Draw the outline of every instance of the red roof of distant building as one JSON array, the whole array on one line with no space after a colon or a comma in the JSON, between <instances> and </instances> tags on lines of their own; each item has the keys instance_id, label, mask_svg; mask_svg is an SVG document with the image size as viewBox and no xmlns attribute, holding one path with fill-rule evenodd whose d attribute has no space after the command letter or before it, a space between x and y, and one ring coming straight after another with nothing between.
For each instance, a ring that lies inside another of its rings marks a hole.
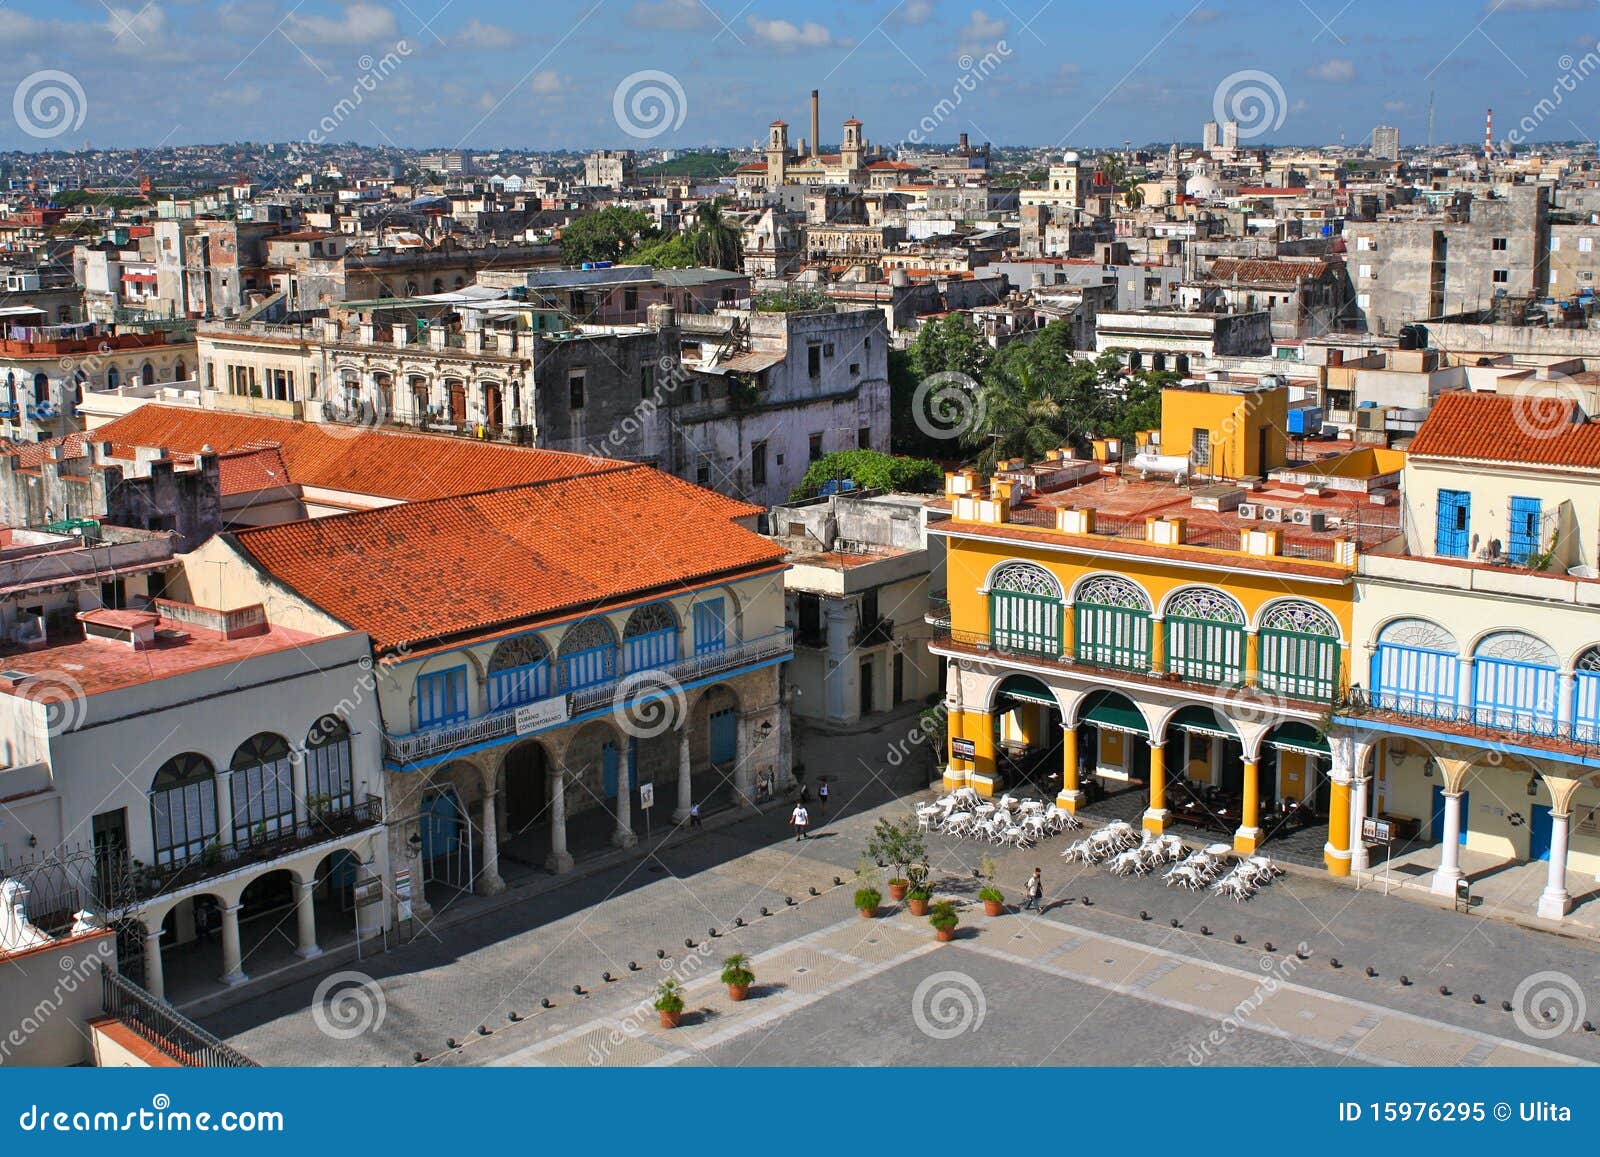
<instances>
[{"instance_id":1,"label":"red roof of distant building","mask_svg":"<svg viewBox=\"0 0 1600 1157\"><path fill-rule=\"evenodd\" d=\"M252 492L289 485L292 480L278 446L270 445L257 448L226 452L219 456L220 493L225 496Z\"/></svg>"},{"instance_id":2,"label":"red roof of distant building","mask_svg":"<svg viewBox=\"0 0 1600 1157\"><path fill-rule=\"evenodd\" d=\"M629 463L577 454L483 442L451 436L322 424L315 422L148 404L94 430L94 440L122 447L160 447L176 454L195 455L209 444L217 453L276 445L291 477L304 486L410 501L516 486L549 479L626 468Z\"/></svg>"},{"instance_id":3,"label":"red roof of distant building","mask_svg":"<svg viewBox=\"0 0 1600 1157\"><path fill-rule=\"evenodd\" d=\"M785 549L733 522L760 511L640 464L513 488L235 532L234 541L269 572L342 622L370 633L380 650L447 639L531 619L569 615L729 574L782 564Z\"/></svg>"},{"instance_id":4,"label":"red roof of distant building","mask_svg":"<svg viewBox=\"0 0 1600 1157\"><path fill-rule=\"evenodd\" d=\"M1410 455L1523 464L1566 466L1600 469L1600 424L1592 423L1574 401L1554 393L1541 396L1533 393L1512 395L1452 391L1441 394L1409 446Z\"/></svg>"}]
</instances>

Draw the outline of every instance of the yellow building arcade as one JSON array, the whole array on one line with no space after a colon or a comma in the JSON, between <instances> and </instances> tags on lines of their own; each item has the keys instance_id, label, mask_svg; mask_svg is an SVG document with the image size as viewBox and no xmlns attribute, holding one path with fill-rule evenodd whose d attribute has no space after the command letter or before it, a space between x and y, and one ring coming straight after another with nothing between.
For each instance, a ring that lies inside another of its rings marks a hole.
<instances>
[{"instance_id":1,"label":"yellow building arcade","mask_svg":"<svg viewBox=\"0 0 1600 1157\"><path fill-rule=\"evenodd\" d=\"M1077 460L1061 453L1028 467L1014 460L986 482L970 471L951 475L930 531L947 539L948 602L935 605L933 652L946 659L950 739L945 787L971 786L984 795L1027 782L1052 793L1063 808L1113 811L1140 804L1147 831L1177 826L1225 833L1239 852L1253 852L1267 840L1312 828L1327 832L1322 859L1336 875L1350 870L1349 778L1326 735L1332 708L1348 685L1353 579L1359 553L1395 536L1388 476L1321 470L1308 485L1299 464L1284 463L1283 388L1238 388L1210 382L1211 390L1167 390L1161 436L1129 464ZM1236 446L1258 475L1230 480L1203 452L1207 447Z\"/></svg>"}]
</instances>

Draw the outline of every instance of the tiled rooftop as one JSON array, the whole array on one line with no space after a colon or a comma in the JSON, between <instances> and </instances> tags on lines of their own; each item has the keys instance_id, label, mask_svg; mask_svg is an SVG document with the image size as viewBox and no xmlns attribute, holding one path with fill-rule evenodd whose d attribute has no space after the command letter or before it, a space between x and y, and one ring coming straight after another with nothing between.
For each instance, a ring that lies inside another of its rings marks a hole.
<instances>
[{"instance_id":1,"label":"tiled rooftop","mask_svg":"<svg viewBox=\"0 0 1600 1157\"><path fill-rule=\"evenodd\" d=\"M1452 391L1441 394L1409 446L1410 455L1510 463L1600 468L1600 423L1592 423L1572 399L1561 394L1557 383L1549 395L1527 394L1509 395Z\"/></svg>"}]
</instances>

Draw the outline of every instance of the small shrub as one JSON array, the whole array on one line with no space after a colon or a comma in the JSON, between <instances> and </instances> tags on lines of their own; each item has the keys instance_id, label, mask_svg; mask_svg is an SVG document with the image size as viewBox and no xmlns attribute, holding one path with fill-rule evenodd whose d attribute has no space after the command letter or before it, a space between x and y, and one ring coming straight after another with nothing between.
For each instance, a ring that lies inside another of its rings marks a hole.
<instances>
[{"instance_id":1,"label":"small shrub","mask_svg":"<svg viewBox=\"0 0 1600 1157\"><path fill-rule=\"evenodd\" d=\"M653 1007L656 1011L671 1013L681 1013L684 1007L681 984L674 978L669 977L661 982L656 991L656 996Z\"/></svg>"},{"instance_id":2,"label":"small shrub","mask_svg":"<svg viewBox=\"0 0 1600 1157\"><path fill-rule=\"evenodd\" d=\"M881 903L882 895L875 888L864 887L857 890L854 897L855 907L860 910L869 911L877 909Z\"/></svg>"},{"instance_id":3,"label":"small shrub","mask_svg":"<svg viewBox=\"0 0 1600 1157\"><path fill-rule=\"evenodd\" d=\"M949 900L942 900L932 905L928 919L932 927L938 930L946 930L955 928L959 922L959 917L957 913L955 903Z\"/></svg>"},{"instance_id":4,"label":"small shrub","mask_svg":"<svg viewBox=\"0 0 1600 1157\"><path fill-rule=\"evenodd\" d=\"M755 982L755 976L749 965L749 958L746 954L738 953L725 958L721 975L721 982L726 985L746 988Z\"/></svg>"},{"instance_id":5,"label":"small shrub","mask_svg":"<svg viewBox=\"0 0 1600 1157\"><path fill-rule=\"evenodd\" d=\"M979 891L979 900L986 903L994 903L999 904L1004 902L1004 896L1000 890L991 886L986 886Z\"/></svg>"}]
</instances>

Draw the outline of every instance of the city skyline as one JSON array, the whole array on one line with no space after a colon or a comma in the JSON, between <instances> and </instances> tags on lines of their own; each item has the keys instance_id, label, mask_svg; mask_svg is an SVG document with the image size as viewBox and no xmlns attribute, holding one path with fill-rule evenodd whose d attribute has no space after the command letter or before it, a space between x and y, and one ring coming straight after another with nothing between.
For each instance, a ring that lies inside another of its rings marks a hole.
<instances>
[{"instance_id":1,"label":"city skyline","mask_svg":"<svg viewBox=\"0 0 1600 1157\"><path fill-rule=\"evenodd\" d=\"M1522 143L1593 140L1597 123L1577 94L1599 64L1591 0L1499 0L1481 7L1430 1L1380 13L1368 0L1254 12L1224 0L1146 4L1118 13L1068 12L1058 5L908 0L856 6L819 2L797 19L776 5L687 0L556 0L539 6L536 21L499 0L439 6L374 2L153 2L141 8L17 0L0 11L0 34L17 50L0 76L12 94L12 115L0 127L0 149L58 150L255 141L348 142L409 148L529 149L751 147L773 118L789 120L796 140L809 134L807 95L822 89L824 143L833 143L846 116L860 117L875 145L954 141L961 133L999 145L1085 147L1192 140L1243 83L1239 120L1258 118L1249 145L1363 144L1376 124L1395 125L1407 146L1427 140L1430 101L1436 143L1480 139L1485 106L1495 107L1498 137L1521 125Z\"/></svg>"}]
</instances>

